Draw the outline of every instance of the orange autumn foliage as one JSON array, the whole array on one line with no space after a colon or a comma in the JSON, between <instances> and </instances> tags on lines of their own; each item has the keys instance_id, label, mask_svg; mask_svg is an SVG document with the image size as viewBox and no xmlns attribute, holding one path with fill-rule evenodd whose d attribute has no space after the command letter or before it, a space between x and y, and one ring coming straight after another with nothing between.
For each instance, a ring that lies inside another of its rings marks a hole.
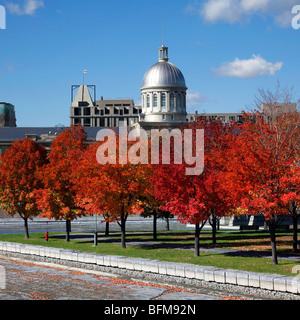
<instances>
[{"instance_id":1,"label":"orange autumn foliage","mask_svg":"<svg viewBox=\"0 0 300 320\"><path fill-rule=\"evenodd\" d=\"M0 173L0 204L4 211L13 216L19 214L24 220L26 237L29 237L27 222L27 220L39 215L35 191L43 187L42 182L37 175L37 171L47 163L47 154L46 149L30 139L21 140L15 141L10 148L9 147L1 158Z\"/></svg>"}]
</instances>

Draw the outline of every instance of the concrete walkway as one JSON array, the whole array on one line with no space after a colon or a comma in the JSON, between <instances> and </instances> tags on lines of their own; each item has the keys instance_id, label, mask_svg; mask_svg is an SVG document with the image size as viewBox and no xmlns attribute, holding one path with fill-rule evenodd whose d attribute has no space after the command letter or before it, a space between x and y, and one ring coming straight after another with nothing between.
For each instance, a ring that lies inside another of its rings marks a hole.
<instances>
[{"instance_id":1,"label":"concrete walkway","mask_svg":"<svg viewBox=\"0 0 300 320\"><path fill-rule=\"evenodd\" d=\"M232 290L240 290L252 292L256 294L262 290L266 293L280 297L286 297L287 294L289 299L300 299L300 281L298 277L291 277L274 274L258 273L228 269L224 269L208 266L201 266L189 264L169 262L137 258L132 258L120 256L100 255L56 248L52 248L5 242L0 242L0 254L5 256L15 257L60 264L119 274L125 274L131 277L135 277L144 279L148 277L157 281L164 281L168 280L177 283L188 283L197 286L217 285Z\"/></svg>"},{"instance_id":2,"label":"concrete walkway","mask_svg":"<svg viewBox=\"0 0 300 320\"><path fill-rule=\"evenodd\" d=\"M183 288L127 279L123 277L118 277L98 271L75 268L55 264L40 262L28 263L28 260L4 257L3 259L0 255L0 266L5 270L6 276L6 280L3 287L0 286L0 301L7 300L90 300L104 301L105 306L110 305L109 300L117 301L142 300L231 300L232 294L226 296L226 292L210 290L188 290L188 288ZM249 298L242 295L233 295L233 298L243 300ZM97 303L97 315L101 310L101 304Z\"/></svg>"}]
</instances>

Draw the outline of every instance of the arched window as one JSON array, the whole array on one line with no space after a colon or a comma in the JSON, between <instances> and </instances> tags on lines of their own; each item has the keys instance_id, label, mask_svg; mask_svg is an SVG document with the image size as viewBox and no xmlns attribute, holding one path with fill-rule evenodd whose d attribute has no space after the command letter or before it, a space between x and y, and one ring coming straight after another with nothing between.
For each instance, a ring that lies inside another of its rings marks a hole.
<instances>
[{"instance_id":1,"label":"arched window","mask_svg":"<svg viewBox=\"0 0 300 320\"><path fill-rule=\"evenodd\" d=\"M176 103L177 111L180 112L181 110L181 96L179 93L176 98Z\"/></svg>"},{"instance_id":2,"label":"arched window","mask_svg":"<svg viewBox=\"0 0 300 320\"><path fill-rule=\"evenodd\" d=\"M174 94L171 94L170 97L170 110L172 113L175 109L175 98Z\"/></svg>"},{"instance_id":3,"label":"arched window","mask_svg":"<svg viewBox=\"0 0 300 320\"><path fill-rule=\"evenodd\" d=\"M183 93L183 111L186 111L186 93Z\"/></svg>"},{"instance_id":4,"label":"arched window","mask_svg":"<svg viewBox=\"0 0 300 320\"><path fill-rule=\"evenodd\" d=\"M158 105L157 94L154 94L154 99L153 97L154 101L154 107L157 107Z\"/></svg>"},{"instance_id":5,"label":"arched window","mask_svg":"<svg viewBox=\"0 0 300 320\"><path fill-rule=\"evenodd\" d=\"M161 98L161 106L162 108L166 108L166 94L164 93L162 93Z\"/></svg>"}]
</instances>

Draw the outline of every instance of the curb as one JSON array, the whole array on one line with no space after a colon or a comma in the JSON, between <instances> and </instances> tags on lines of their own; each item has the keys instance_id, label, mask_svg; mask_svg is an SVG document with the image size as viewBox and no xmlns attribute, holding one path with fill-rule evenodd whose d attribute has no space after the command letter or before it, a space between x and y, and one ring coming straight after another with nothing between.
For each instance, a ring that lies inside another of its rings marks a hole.
<instances>
[{"instance_id":1,"label":"curb","mask_svg":"<svg viewBox=\"0 0 300 320\"><path fill-rule=\"evenodd\" d=\"M130 271L143 272L154 275L177 277L192 280L198 280L206 282L252 288L284 293L300 295L300 277L293 277L274 274L258 273L229 269L225 269L209 266L201 266L182 263L166 262L155 260L117 256L93 254L70 250L37 246L6 242L0 242L0 252L9 255L18 254L40 259L52 259L65 264L69 262L101 267L113 268L116 270L121 269Z\"/></svg>"}]
</instances>

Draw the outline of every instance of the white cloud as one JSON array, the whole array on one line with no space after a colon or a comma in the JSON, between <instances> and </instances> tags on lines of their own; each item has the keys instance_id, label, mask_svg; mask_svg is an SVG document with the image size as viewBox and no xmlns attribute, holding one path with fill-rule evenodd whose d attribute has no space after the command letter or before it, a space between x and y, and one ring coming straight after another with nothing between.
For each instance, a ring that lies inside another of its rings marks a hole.
<instances>
[{"instance_id":1,"label":"white cloud","mask_svg":"<svg viewBox=\"0 0 300 320\"><path fill-rule=\"evenodd\" d=\"M10 72L13 72L15 68L13 64L11 62L7 61L4 65L0 65L0 75L6 74Z\"/></svg>"},{"instance_id":2,"label":"white cloud","mask_svg":"<svg viewBox=\"0 0 300 320\"><path fill-rule=\"evenodd\" d=\"M266 74L269 75L273 75L282 68L283 64L282 62L273 63L269 62L264 59L259 55L253 55L251 59L246 60L242 60L238 58L231 62L226 62L222 64L220 68L216 69L211 69L220 76L234 77L239 78L255 78Z\"/></svg>"},{"instance_id":3,"label":"white cloud","mask_svg":"<svg viewBox=\"0 0 300 320\"><path fill-rule=\"evenodd\" d=\"M231 23L241 22L254 16L254 15L271 16L274 20L275 23L281 27L290 27L293 16L291 12L293 6L299 4L299 0L226 0L205 0L204 4L199 4L199 2L195 2L187 7L187 12L199 14L205 21L212 23L216 23L221 21Z\"/></svg>"},{"instance_id":4,"label":"white cloud","mask_svg":"<svg viewBox=\"0 0 300 320\"><path fill-rule=\"evenodd\" d=\"M241 9L246 12L252 11L265 10L269 4L270 2L270 0L241 0L240 6L241 4Z\"/></svg>"},{"instance_id":5,"label":"white cloud","mask_svg":"<svg viewBox=\"0 0 300 320\"><path fill-rule=\"evenodd\" d=\"M44 7L44 2L41 0L25 0L23 7L18 4L10 2L8 2L7 1L6 6L8 10L11 14L22 15L34 15L37 9Z\"/></svg>"},{"instance_id":6,"label":"white cloud","mask_svg":"<svg viewBox=\"0 0 300 320\"><path fill-rule=\"evenodd\" d=\"M239 8L235 0L210 0L204 4L203 8L201 11L201 13L207 21L211 22L222 21L231 22L235 22L239 20L240 19L240 15Z\"/></svg>"},{"instance_id":7,"label":"white cloud","mask_svg":"<svg viewBox=\"0 0 300 320\"><path fill-rule=\"evenodd\" d=\"M188 90L187 95L187 107L188 109L192 109L196 107L198 107L204 102L208 101L208 98L199 92L198 91Z\"/></svg>"}]
</instances>

